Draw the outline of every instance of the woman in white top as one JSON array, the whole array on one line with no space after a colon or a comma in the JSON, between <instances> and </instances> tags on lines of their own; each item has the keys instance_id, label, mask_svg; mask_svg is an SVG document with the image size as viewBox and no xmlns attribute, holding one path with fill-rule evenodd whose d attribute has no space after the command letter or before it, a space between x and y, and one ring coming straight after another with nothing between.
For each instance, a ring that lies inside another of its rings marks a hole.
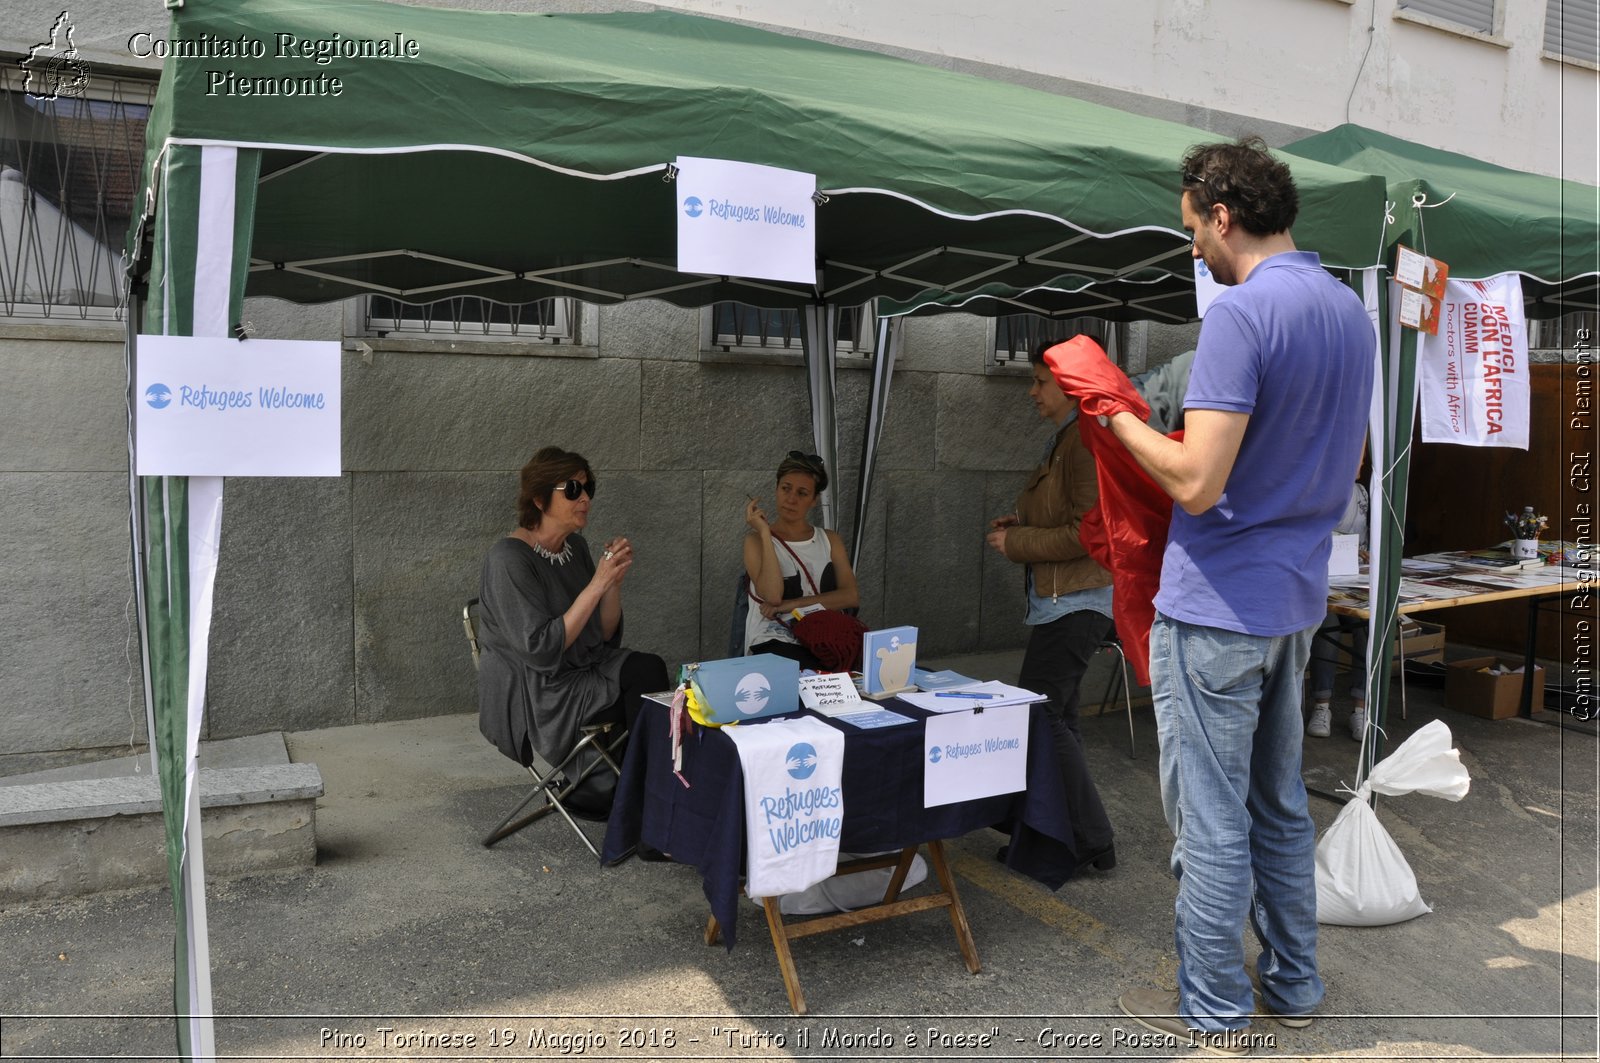
<instances>
[{"instance_id":1,"label":"woman in white top","mask_svg":"<svg viewBox=\"0 0 1600 1063\"><path fill-rule=\"evenodd\" d=\"M805 668L818 668L819 662L800 644L780 619L796 608L816 604L832 610L855 608L859 601L857 585L842 538L835 531L813 527L808 516L829 481L821 457L792 450L777 468L776 519L769 518L755 499L748 501L744 517L750 528L743 545L745 571L749 581L750 607L747 612L744 646L746 653L769 652L795 659Z\"/></svg>"}]
</instances>

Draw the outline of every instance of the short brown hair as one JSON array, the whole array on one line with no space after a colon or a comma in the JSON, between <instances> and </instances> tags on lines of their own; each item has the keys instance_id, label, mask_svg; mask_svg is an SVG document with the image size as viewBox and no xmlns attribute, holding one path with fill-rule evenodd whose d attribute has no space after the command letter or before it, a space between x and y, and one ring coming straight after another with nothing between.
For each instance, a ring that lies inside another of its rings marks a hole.
<instances>
[{"instance_id":1,"label":"short brown hair","mask_svg":"<svg viewBox=\"0 0 1600 1063\"><path fill-rule=\"evenodd\" d=\"M542 508L548 505L555 487L582 472L586 473L590 488L597 486L597 479L587 460L579 454L556 447L545 447L536 452L520 471L520 489L517 504L519 526L530 529L539 527L542 516Z\"/></svg>"},{"instance_id":2,"label":"short brown hair","mask_svg":"<svg viewBox=\"0 0 1600 1063\"><path fill-rule=\"evenodd\" d=\"M817 454L806 454L797 450L791 450L777 468L776 481L780 481L788 474L798 472L811 475L814 479L816 493L821 494L827 487L829 481L823 460Z\"/></svg>"},{"instance_id":3,"label":"short brown hair","mask_svg":"<svg viewBox=\"0 0 1600 1063\"><path fill-rule=\"evenodd\" d=\"M1265 142L1258 136L1250 136L1233 143L1200 144L1190 148L1182 160L1182 190L1191 195L1193 209L1204 216L1215 203L1223 203L1247 232L1256 236L1271 236L1291 228L1298 212L1298 194L1289 166L1271 155Z\"/></svg>"}]
</instances>

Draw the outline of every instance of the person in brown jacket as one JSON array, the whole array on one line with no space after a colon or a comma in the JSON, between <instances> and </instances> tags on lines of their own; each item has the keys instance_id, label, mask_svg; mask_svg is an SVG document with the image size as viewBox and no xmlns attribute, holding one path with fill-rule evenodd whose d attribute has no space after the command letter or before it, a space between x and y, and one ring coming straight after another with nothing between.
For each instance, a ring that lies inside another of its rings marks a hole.
<instances>
[{"instance_id":1,"label":"person in brown jacket","mask_svg":"<svg viewBox=\"0 0 1600 1063\"><path fill-rule=\"evenodd\" d=\"M1029 636L1018 685L1045 695L1077 848L1079 865L1108 871L1115 863L1112 827L1090 774L1081 741L1078 717L1079 686L1092 654L1112 632L1111 575L1087 555L1079 540L1080 523L1098 500L1095 465L1079 434L1077 401L1061 391L1043 360L1043 352L1056 341L1042 343L1031 355L1033 383L1028 393L1041 417L1058 425L1040 465L1031 473L1012 513L993 520L985 541L1009 560L1023 565ZM1005 862L1007 849L998 855Z\"/></svg>"}]
</instances>

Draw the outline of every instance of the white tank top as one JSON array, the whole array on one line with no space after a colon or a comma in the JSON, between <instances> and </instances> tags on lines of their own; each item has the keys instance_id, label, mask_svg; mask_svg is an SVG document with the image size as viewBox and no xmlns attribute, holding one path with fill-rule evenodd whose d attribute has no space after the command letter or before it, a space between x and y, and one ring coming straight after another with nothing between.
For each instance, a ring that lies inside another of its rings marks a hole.
<instances>
[{"instance_id":1,"label":"white tank top","mask_svg":"<svg viewBox=\"0 0 1600 1063\"><path fill-rule=\"evenodd\" d=\"M775 540L773 547L785 583L784 594L785 599L811 596L822 588L824 572L831 562L831 542L825 530L818 527L809 540L787 543L789 550ZM758 603L751 599L746 617L744 649L747 654L753 644L771 640L794 643L796 639L782 623L762 617ZM809 578L800 573L791 549L805 565Z\"/></svg>"}]
</instances>

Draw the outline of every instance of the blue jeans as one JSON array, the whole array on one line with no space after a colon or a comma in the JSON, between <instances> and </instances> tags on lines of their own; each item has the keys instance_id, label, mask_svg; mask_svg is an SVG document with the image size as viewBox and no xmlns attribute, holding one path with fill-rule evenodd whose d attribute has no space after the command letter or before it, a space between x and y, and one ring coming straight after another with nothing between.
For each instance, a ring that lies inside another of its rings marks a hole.
<instances>
[{"instance_id":1,"label":"blue jeans","mask_svg":"<svg viewBox=\"0 0 1600 1063\"><path fill-rule=\"evenodd\" d=\"M1257 959L1264 997L1271 1011L1286 1015L1306 1015L1320 1003L1325 991L1316 967L1315 831L1301 774L1301 690L1313 629L1281 637L1254 636L1181 622L1157 613L1151 636L1153 692L1160 744L1160 776L1164 813L1177 838L1171 862L1179 883L1175 923L1180 1010L1191 1027L1206 1030L1246 1029L1253 1008L1252 989L1243 965L1242 931L1248 915L1264 950Z\"/></svg>"},{"instance_id":2,"label":"blue jeans","mask_svg":"<svg viewBox=\"0 0 1600 1063\"><path fill-rule=\"evenodd\" d=\"M1368 631L1366 621L1330 612L1319 627L1312 643L1310 666L1311 690L1316 701L1329 701L1334 691L1339 649L1331 640L1348 638L1353 665L1351 675L1351 693L1360 702L1365 703L1365 665Z\"/></svg>"}]
</instances>

